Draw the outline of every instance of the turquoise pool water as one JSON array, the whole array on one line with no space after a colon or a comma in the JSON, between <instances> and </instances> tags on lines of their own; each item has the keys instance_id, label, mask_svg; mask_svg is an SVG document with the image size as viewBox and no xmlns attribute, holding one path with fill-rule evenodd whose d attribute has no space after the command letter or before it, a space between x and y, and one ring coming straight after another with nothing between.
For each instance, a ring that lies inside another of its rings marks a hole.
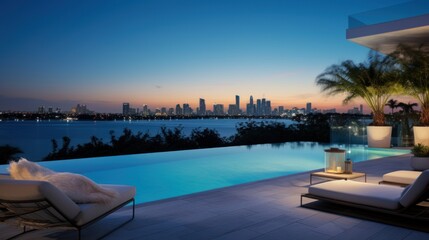
<instances>
[{"instance_id":1,"label":"turquoise pool water","mask_svg":"<svg viewBox=\"0 0 429 240\"><path fill-rule=\"evenodd\" d=\"M140 203L158 200L208 190L287 175L317 169L324 167L324 149L332 146L309 142L296 142L294 143L257 145L207 149L117 156L46 162L39 163L56 171L63 171L79 173L84 175L99 183L123 184L137 186L136 202ZM348 150L347 156L355 162L409 153L409 150L384 149L370 149L357 145L349 147L334 144L334 147L339 147ZM7 173L7 165L0 165L0 172Z\"/></svg>"}]
</instances>

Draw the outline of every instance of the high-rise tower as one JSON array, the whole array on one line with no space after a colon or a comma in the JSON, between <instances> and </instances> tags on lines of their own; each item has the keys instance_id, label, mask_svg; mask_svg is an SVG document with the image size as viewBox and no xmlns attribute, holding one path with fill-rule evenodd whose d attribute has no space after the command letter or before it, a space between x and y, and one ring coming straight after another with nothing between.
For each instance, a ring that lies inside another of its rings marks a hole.
<instances>
[{"instance_id":1,"label":"high-rise tower","mask_svg":"<svg viewBox=\"0 0 429 240\"><path fill-rule=\"evenodd\" d=\"M206 110L205 99L200 98L199 101L199 113L197 114L202 115L206 115Z\"/></svg>"}]
</instances>

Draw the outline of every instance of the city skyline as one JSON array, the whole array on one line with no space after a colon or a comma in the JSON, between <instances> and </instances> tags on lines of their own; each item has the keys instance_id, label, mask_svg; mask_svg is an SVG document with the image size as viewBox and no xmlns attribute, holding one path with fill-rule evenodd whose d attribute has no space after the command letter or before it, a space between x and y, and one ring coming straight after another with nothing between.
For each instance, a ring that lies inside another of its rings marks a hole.
<instances>
[{"instance_id":1,"label":"city skyline","mask_svg":"<svg viewBox=\"0 0 429 240\"><path fill-rule=\"evenodd\" d=\"M121 112L121 103L128 102L138 105L146 104L155 108L174 106L178 102L199 105L198 98L206 98L206 106L217 104L230 105L230 96L253 96L260 99L269 96L272 105L285 107L302 106L309 102L318 108L334 108L343 112L363 102L358 101L342 107L342 97L326 97L314 83L316 76L331 65L347 59L362 61L368 53L368 49L346 40L347 17L352 14L408 1L400 0L320 1L316 0L300 1L240 1L236 0L204 1L185 0L181 1L81 1L63 2L43 0L34 2L4 1L0 2L0 21L9 23L0 26L0 33L4 36L0 40L0 110L33 111L35 107L43 105L69 109L79 103L83 103L100 112Z\"/></svg>"},{"instance_id":2,"label":"city skyline","mask_svg":"<svg viewBox=\"0 0 429 240\"><path fill-rule=\"evenodd\" d=\"M145 104L141 105L133 105L128 102L122 103L122 110L121 114L125 116L149 116L153 115L168 116L220 116L224 115L235 116L280 116L284 115L290 117L298 114L321 113L337 113L337 108L329 108L325 109L313 108L312 102L308 102L303 106L296 106L289 108L280 105L276 106L271 106L271 100L267 98L263 98L254 100L253 96L251 95L248 102L244 101L240 105L241 99L240 95L235 95L235 102L227 105L214 103L211 108L206 106L205 99L199 98L199 105L192 105L188 103L177 103L175 107L165 106L157 108L153 108ZM78 104L72 107L70 111L62 111L62 108L50 106L39 106L36 111L29 111L32 112L36 112L40 114L51 113L65 113L77 115L93 115L101 112L90 110L86 104ZM365 114L365 113L362 103L358 106L352 106L343 113L356 114ZM118 113L109 112L116 115Z\"/></svg>"}]
</instances>

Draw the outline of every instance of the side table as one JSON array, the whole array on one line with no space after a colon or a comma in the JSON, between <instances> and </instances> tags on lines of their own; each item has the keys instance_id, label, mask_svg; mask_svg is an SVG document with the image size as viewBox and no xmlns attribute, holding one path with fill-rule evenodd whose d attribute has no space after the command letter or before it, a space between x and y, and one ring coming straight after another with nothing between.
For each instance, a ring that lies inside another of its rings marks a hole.
<instances>
[{"instance_id":1,"label":"side table","mask_svg":"<svg viewBox=\"0 0 429 240\"><path fill-rule=\"evenodd\" d=\"M312 179L314 176L322 178L339 179L343 179L345 180L358 178L363 177L365 178L365 183L367 180L366 173L356 172L350 173L352 174L338 173L319 172L312 172L314 173L310 173L310 185L312 185Z\"/></svg>"}]
</instances>

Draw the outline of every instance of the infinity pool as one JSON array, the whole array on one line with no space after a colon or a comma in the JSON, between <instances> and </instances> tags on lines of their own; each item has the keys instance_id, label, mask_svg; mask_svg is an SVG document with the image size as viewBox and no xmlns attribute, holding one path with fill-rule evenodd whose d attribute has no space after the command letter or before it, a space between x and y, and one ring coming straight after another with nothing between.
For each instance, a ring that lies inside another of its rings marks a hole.
<instances>
[{"instance_id":1,"label":"infinity pool","mask_svg":"<svg viewBox=\"0 0 429 240\"><path fill-rule=\"evenodd\" d=\"M136 202L140 203L152 201L219 188L255 181L318 169L324 167L324 149L331 147L339 147L347 150L347 156L355 162L409 153L409 150L386 149L370 149L359 146L326 145L310 142L293 142L295 143L257 145L206 149L144 154L129 155L45 162L40 164L56 171L73 172L83 174L98 183L104 183L134 185L137 189ZM7 173L7 165L0 165L0 173Z\"/></svg>"}]
</instances>

